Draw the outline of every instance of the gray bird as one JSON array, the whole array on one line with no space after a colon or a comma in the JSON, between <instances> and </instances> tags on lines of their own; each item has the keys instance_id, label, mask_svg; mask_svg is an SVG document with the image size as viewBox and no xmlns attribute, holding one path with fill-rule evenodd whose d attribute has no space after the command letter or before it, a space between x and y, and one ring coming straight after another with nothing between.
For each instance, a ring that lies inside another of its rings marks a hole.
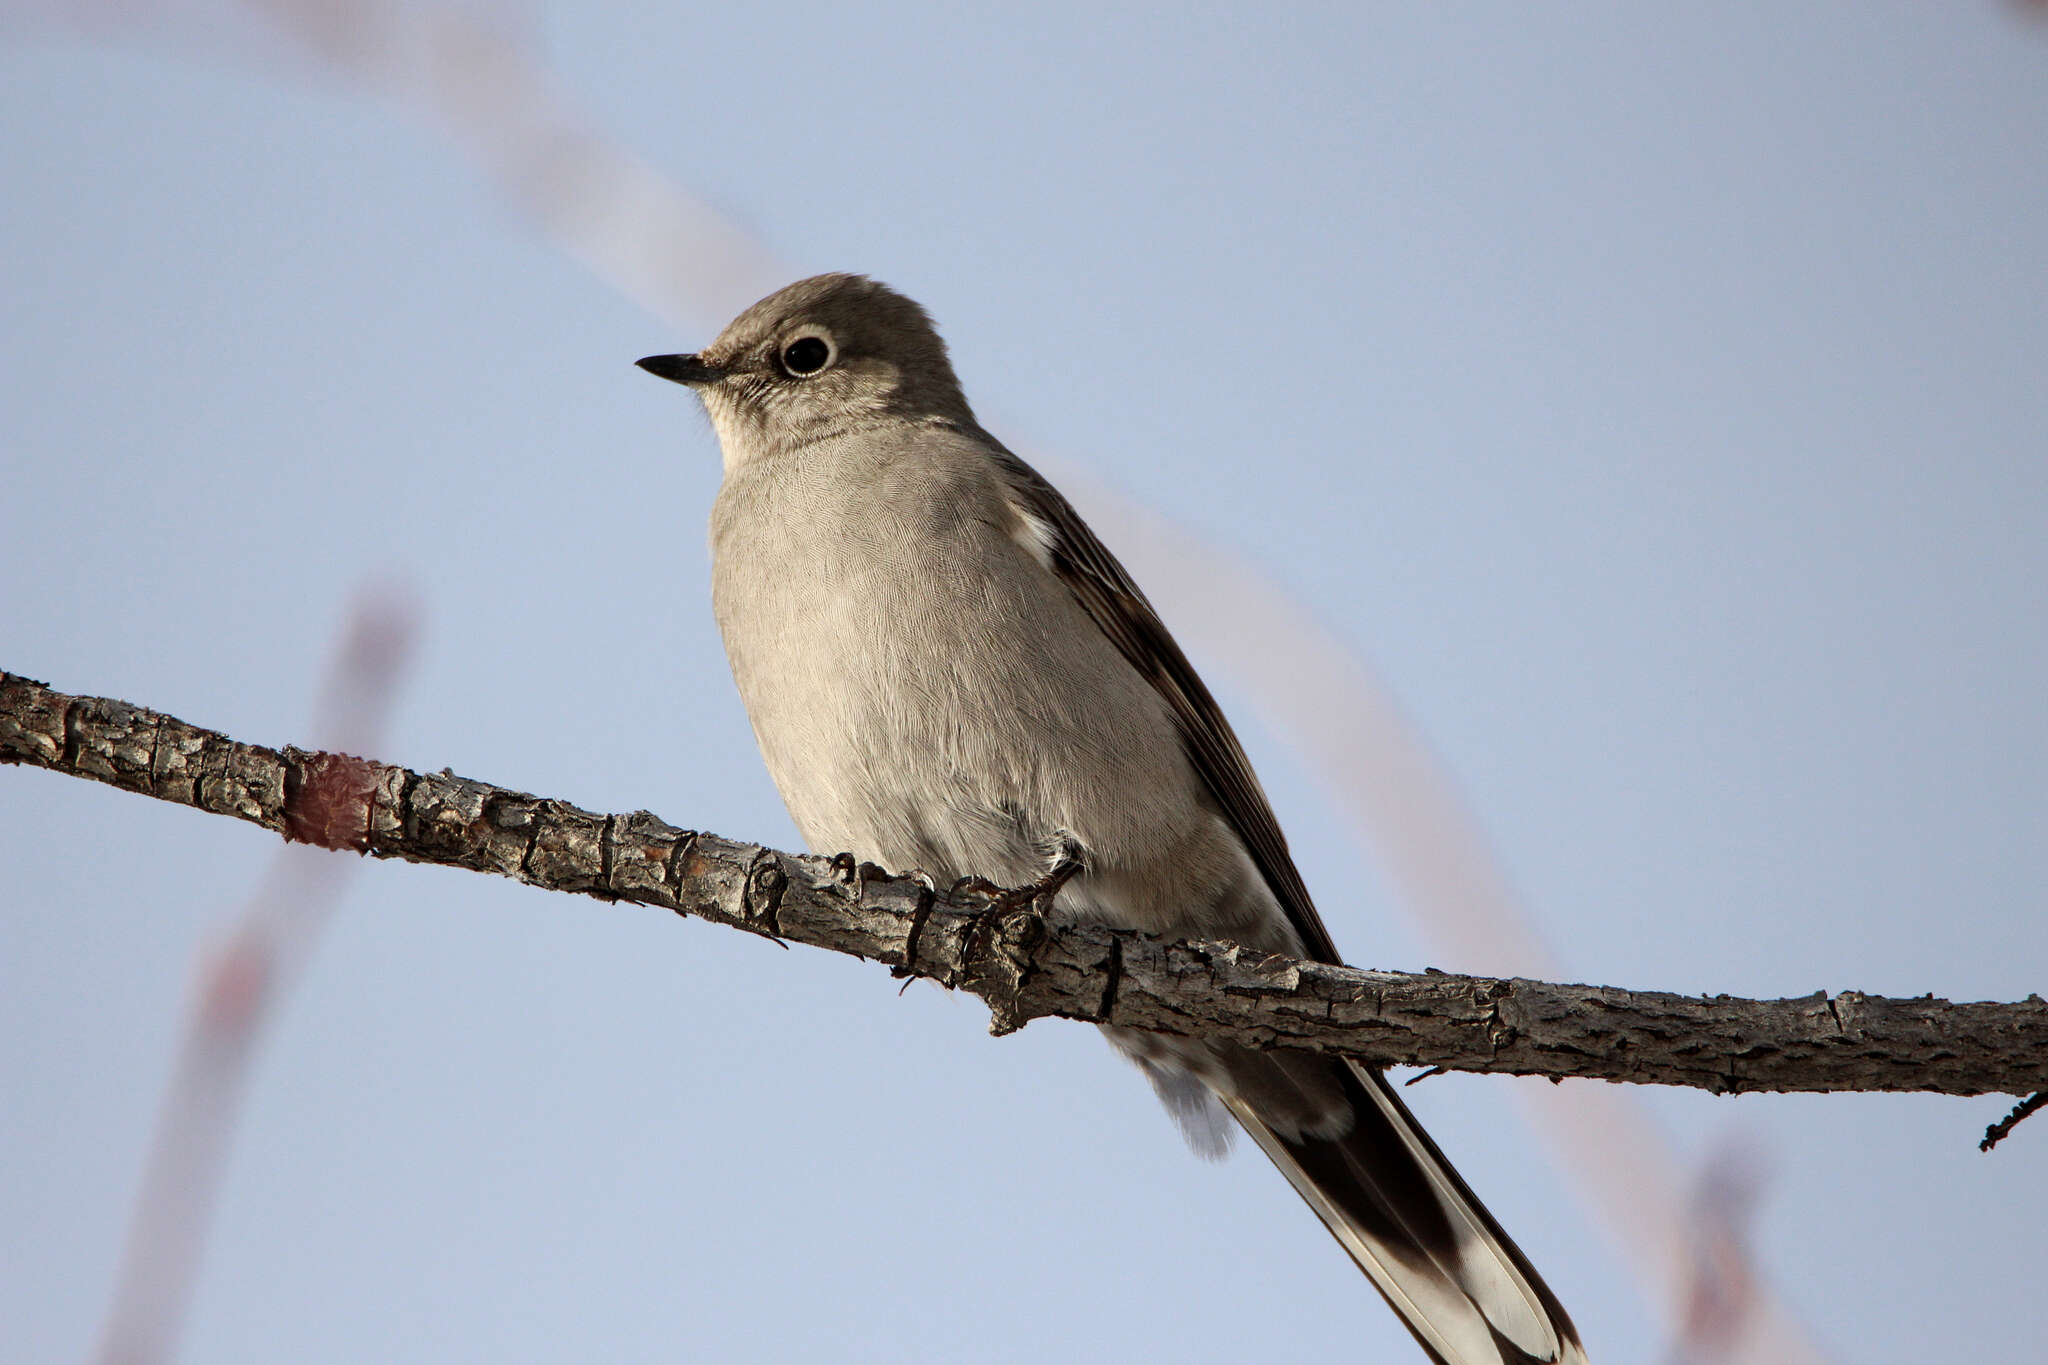
<instances>
[{"instance_id":1,"label":"gray bird","mask_svg":"<svg viewBox=\"0 0 2048 1365\"><path fill-rule=\"evenodd\" d=\"M733 672L769 770L809 847L949 880L973 876L1033 891L1061 915L1176 938L1218 939L1335 964L1341 960L1292 860L1269 804L1230 726L1142 593L1059 492L977 424L930 318L918 304L863 276L830 273L793 284L747 309L699 354L646 357L638 365L697 392L723 448L724 478L711 518L714 606ZM1233 1116L1289 1180L1436 1361L1448 1365L1585 1361L1569 1316L1378 1072L1319 1054L1256 1050L1112 1028L1104 1033L1144 1071L1199 1153L1221 1155Z\"/></svg>"}]
</instances>

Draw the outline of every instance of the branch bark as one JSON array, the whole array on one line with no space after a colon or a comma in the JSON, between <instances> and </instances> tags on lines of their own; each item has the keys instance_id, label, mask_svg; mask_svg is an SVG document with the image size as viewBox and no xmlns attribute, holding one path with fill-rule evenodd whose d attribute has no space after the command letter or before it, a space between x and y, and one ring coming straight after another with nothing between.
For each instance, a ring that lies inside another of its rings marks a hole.
<instances>
[{"instance_id":1,"label":"branch bark","mask_svg":"<svg viewBox=\"0 0 2048 1365\"><path fill-rule=\"evenodd\" d=\"M2015 1003L1882 998L1851 991L1780 1000L1702 997L1512 979L1370 971L1287 959L1220 943L1168 943L1140 934L1051 922L1033 910L971 891L952 892L851 859L800 856L669 825L649 813L602 814L453 775L420 773L347 755L251 745L118 700L67 695L22 677L0 672L0 763L35 765L257 824L294 842L504 875L546 889L651 905L767 936L858 956L984 999L998 1035L1045 1016L1347 1055L1368 1063L1690 1086L1715 1091L1926 1091L1962 1095L2048 1091L2048 1003L2037 994Z\"/></svg>"}]
</instances>

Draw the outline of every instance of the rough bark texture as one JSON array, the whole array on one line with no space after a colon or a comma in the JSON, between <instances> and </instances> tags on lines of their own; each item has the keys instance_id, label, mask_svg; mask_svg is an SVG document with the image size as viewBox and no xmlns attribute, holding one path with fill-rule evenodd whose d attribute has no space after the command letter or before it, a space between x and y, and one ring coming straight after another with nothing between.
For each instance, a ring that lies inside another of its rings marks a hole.
<instances>
[{"instance_id":1,"label":"rough bark texture","mask_svg":"<svg viewBox=\"0 0 2048 1365\"><path fill-rule=\"evenodd\" d=\"M1044 1016L1343 1053L1367 1063L1693 1086L1715 1091L1930 1091L1962 1095L2048 1091L2048 1003L2036 995L2015 1004L1880 998L1853 992L1780 1000L1688 996L1523 980L1368 971L1301 962L1218 943L1168 943L1137 934L1050 924L1028 906L972 892L955 893L850 860L798 856L669 825L647 812L608 815L458 777L417 772L343 755L253 746L120 701L67 695L0 672L0 763L31 764L252 822L295 842L496 873L540 887L662 907L776 938L860 956L983 998L999 1034Z\"/></svg>"}]
</instances>

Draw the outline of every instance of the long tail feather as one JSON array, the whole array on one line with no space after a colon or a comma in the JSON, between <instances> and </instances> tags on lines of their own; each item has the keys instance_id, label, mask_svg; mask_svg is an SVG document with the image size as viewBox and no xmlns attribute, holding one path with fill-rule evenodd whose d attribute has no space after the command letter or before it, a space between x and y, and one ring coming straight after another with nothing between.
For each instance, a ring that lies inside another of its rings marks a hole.
<instances>
[{"instance_id":1,"label":"long tail feather","mask_svg":"<svg viewBox=\"0 0 2048 1365\"><path fill-rule=\"evenodd\" d=\"M1333 1139L1275 1130L1244 1100L1225 1098L1229 1109L1363 1270L1438 1365L1587 1365L1571 1320L1520 1251L1476 1198L1379 1072L1332 1059L1354 1114L1349 1131Z\"/></svg>"}]
</instances>

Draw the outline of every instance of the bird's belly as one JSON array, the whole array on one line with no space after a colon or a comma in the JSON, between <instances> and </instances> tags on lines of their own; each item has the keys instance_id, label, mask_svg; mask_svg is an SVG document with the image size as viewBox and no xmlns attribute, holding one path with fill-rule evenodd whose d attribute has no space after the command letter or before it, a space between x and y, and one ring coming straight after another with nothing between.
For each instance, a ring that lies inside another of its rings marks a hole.
<instances>
[{"instance_id":1,"label":"bird's belly","mask_svg":"<svg viewBox=\"0 0 2048 1365\"><path fill-rule=\"evenodd\" d=\"M892 554L890 574L850 571L853 559L872 566L874 547L835 544L831 535L794 544L720 544L713 592L734 673L770 773L814 852L851 852L896 870L920 869L943 881L971 874L1016 886L1042 872L1051 846L1069 835L1084 847L1091 869L1068 903L1101 918L1149 927L1168 910L1114 892L1123 883L1149 888L1144 900L1177 899L1174 884L1187 875L1220 872L1233 855L1214 848L1214 828L1164 702L1122 657L1058 581L1024 556L989 558L985 541L931 534L926 526L916 554ZM1164 860L1182 870L1164 878L1154 868Z\"/></svg>"}]
</instances>

